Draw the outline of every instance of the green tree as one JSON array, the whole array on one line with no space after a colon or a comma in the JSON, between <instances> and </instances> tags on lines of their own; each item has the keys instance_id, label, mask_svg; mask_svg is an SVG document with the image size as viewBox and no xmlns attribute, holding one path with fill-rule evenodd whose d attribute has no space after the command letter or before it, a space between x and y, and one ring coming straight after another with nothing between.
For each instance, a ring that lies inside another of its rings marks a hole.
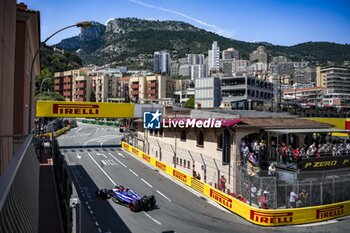
<instances>
[{"instance_id":1,"label":"green tree","mask_svg":"<svg viewBox=\"0 0 350 233\"><path fill-rule=\"evenodd\" d=\"M61 95L57 93L53 92L45 92L37 94L35 98L38 100L44 100L61 101L65 101L65 98Z\"/></svg>"},{"instance_id":2,"label":"green tree","mask_svg":"<svg viewBox=\"0 0 350 233\"><path fill-rule=\"evenodd\" d=\"M191 96L186 102L184 105L185 106L183 107L190 108L194 109L194 102L195 104L194 96Z\"/></svg>"},{"instance_id":3,"label":"green tree","mask_svg":"<svg viewBox=\"0 0 350 233\"><path fill-rule=\"evenodd\" d=\"M42 83L42 90L49 90L53 91L54 77L53 72L51 71L47 68L43 68L40 73L40 74L36 76L35 82L36 88L36 93L37 95L40 91L40 87Z\"/></svg>"}]
</instances>

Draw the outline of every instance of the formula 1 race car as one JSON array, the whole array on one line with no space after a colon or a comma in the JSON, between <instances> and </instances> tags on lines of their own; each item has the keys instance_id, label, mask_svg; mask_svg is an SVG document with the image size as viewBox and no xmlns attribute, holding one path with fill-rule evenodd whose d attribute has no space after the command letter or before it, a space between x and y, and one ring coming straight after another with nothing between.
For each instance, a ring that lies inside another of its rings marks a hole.
<instances>
[{"instance_id":1,"label":"formula 1 race car","mask_svg":"<svg viewBox=\"0 0 350 233\"><path fill-rule=\"evenodd\" d=\"M109 189L104 189L96 190L95 194L102 199L107 199L111 198L115 203L121 204L129 207L130 210L134 212L138 212L138 211L154 209L156 206L156 201L154 195L144 196L143 197L138 194L132 190L128 188L124 188L123 186L116 186L115 188Z\"/></svg>"}]
</instances>

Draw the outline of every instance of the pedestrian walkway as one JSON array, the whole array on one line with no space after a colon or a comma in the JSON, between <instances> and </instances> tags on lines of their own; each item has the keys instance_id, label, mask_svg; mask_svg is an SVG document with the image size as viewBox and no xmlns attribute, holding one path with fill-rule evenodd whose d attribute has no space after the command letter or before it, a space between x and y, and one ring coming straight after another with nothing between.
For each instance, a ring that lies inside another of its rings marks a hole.
<instances>
[{"instance_id":1,"label":"pedestrian walkway","mask_svg":"<svg viewBox=\"0 0 350 233\"><path fill-rule=\"evenodd\" d=\"M40 163L40 173L39 196L39 233L63 233L63 231L60 213L58 199L56 191L52 161L49 157L48 153L43 153Z\"/></svg>"}]
</instances>

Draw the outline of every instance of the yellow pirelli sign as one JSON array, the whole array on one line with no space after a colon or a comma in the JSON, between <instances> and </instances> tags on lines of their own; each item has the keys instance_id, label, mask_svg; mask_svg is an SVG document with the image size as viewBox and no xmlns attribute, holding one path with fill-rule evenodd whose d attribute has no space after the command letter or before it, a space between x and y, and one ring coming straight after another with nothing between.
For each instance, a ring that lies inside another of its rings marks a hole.
<instances>
[{"instance_id":1,"label":"yellow pirelli sign","mask_svg":"<svg viewBox=\"0 0 350 233\"><path fill-rule=\"evenodd\" d=\"M36 106L36 117L56 117L79 118L81 117L86 118L90 117L95 118L124 118L134 117L134 103L107 103L85 102L73 102L51 101L37 101Z\"/></svg>"}]
</instances>

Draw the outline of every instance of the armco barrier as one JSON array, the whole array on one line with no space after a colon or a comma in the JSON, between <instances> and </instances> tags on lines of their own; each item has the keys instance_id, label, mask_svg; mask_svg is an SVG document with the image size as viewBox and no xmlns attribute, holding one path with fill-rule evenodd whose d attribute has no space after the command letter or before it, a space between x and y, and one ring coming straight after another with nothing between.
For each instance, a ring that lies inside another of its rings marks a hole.
<instances>
[{"instance_id":1,"label":"armco barrier","mask_svg":"<svg viewBox=\"0 0 350 233\"><path fill-rule=\"evenodd\" d=\"M130 152L160 170L198 191L217 203L233 212L251 222L258 225L265 226L276 226L302 224L323 221L348 215L350 215L350 201L327 205L302 208L288 209L268 210L255 208L212 187L207 184L193 178L189 175L164 163L134 147L122 141L122 148Z\"/></svg>"}]
</instances>

